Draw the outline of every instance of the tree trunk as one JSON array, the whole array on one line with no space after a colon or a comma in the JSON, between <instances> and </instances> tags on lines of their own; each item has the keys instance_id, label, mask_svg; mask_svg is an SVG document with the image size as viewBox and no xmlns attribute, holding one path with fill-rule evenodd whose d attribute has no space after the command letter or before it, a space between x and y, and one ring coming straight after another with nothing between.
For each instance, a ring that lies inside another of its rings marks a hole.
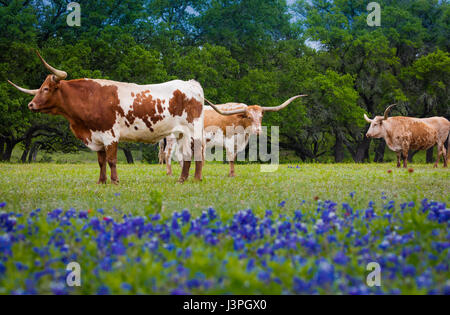
<instances>
[{"instance_id":1,"label":"tree trunk","mask_svg":"<svg viewBox=\"0 0 450 315\"><path fill-rule=\"evenodd\" d=\"M37 153L38 153L40 145L42 145L38 142L37 142L33 144L29 152L28 159L28 163L36 162Z\"/></svg>"},{"instance_id":2,"label":"tree trunk","mask_svg":"<svg viewBox=\"0 0 450 315\"><path fill-rule=\"evenodd\" d=\"M0 138L0 161L3 160L4 148L5 144L5 140L4 138Z\"/></svg>"},{"instance_id":3,"label":"tree trunk","mask_svg":"<svg viewBox=\"0 0 450 315\"><path fill-rule=\"evenodd\" d=\"M27 157L30 150L31 144L31 135L25 139L25 144L23 153L21 157L21 161L22 163L26 163L27 161Z\"/></svg>"},{"instance_id":4,"label":"tree trunk","mask_svg":"<svg viewBox=\"0 0 450 315\"><path fill-rule=\"evenodd\" d=\"M130 164L134 164L134 161L131 150L125 149L124 147L123 151L127 160L127 163Z\"/></svg>"},{"instance_id":5,"label":"tree trunk","mask_svg":"<svg viewBox=\"0 0 450 315\"><path fill-rule=\"evenodd\" d=\"M335 162L338 163L342 163L344 159L344 145L342 133L339 131L335 131L335 135L336 141L334 148L334 152Z\"/></svg>"},{"instance_id":6,"label":"tree trunk","mask_svg":"<svg viewBox=\"0 0 450 315\"><path fill-rule=\"evenodd\" d=\"M3 153L3 161L5 161L9 162L11 158L12 152L16 144L14 141L7 139L6 142L6 147Z\"/></svg>"},{"instance_id":7,"label":"tree trunk","mask_svg":"<svg viewBox=\"0 0 450 315\"><path fill-rule=\"evenodd\" d=\"M368 151L370 147L371 139L366 137L364 137L363 141L358 144L358 146L354 160L357 163L361 163L366 159L368 159Z\"/></svg>"},{"instance_id":8,"label":"tree trunk","mask_svg":"<svg viewBox=\"0 0 450 315\"><path fill-rule=\"evenodd\" d=\"M427 149L426 158L426 163L430 164L435 162L434 156L433 155L434 151L434 147L433 147L428 150Z\"/></svg>"},{"instance_id":9,"label":"tree trunk","mask_svg":"<svg viewBox=\"0 0 450 315\"><path fill-rule=\"evenodd\" d=\"M384 161L384 156L386 147L386 143L384 139L381 139L375 149L375 155L374 162L377 163L383 163Z\"/></svg>"}]
</instances>

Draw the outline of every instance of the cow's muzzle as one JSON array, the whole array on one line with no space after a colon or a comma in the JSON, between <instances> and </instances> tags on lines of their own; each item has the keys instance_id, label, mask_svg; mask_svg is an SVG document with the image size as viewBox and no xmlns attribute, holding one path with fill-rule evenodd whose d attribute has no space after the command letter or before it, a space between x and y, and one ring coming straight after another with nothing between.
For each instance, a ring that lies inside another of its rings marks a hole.
<instances>
[{"instance_id":1,"label":"cow's muzzle","mask_svg":"<svg viewBox=\"0 0 450 315\"><path fill-rule=\"evenodd\" d=\"M31 101L28 105L29 110L31 110L33 112L38 112L37 106L32 102Z\"/></svg>"}]
</instances>

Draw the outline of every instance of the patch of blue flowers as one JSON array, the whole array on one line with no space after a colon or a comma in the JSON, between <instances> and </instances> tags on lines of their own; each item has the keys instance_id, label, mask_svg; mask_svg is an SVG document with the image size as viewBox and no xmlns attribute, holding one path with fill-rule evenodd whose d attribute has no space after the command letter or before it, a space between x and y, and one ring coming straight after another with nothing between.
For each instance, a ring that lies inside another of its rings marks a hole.
<instances>
[{"instance_id":1,"label":"patch of blue flowers","mask_svg":"<svg viewBox=\"0 0 450 315\"><path fill-rule=\"evenodd\" d=\"M104 216L103 210L92 213L85 211L55 209L47 214L38 209L25 216L8 210L7 203L0 202L0 293L15 294L60 294L81 293L96 294L135 293L186 294L220 293L225 294L397 294L405 293L450 294L449 270L450 256L450 211L444 203L425 200L417 205L413 202L396 205L395 200L388 201L383 197L380 204L371 201L363 210L348 203L338 204L332 201L303 202L297 210L289 210L289 201L282 201L276 211L267 210L262 216L251 210L238 211L228 219L221 219L221 215L211 207L195 218L187 209L164 218L160 214L145 216L123 214L119 217ZM66 284L67 264L74 261L81 265L82 287L70 287ZM377 262L381 267L382 282L380 287L370 287L365 284L369 272L365 267L371 262ZM355 191L349 194L354 201Z\"/></svg>"}]
</instances>

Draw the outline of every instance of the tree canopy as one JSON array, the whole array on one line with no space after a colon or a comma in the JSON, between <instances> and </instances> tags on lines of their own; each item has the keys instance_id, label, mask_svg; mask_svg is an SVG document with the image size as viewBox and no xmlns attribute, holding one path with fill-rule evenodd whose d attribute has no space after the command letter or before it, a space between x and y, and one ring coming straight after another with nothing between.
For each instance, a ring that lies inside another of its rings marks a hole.
<instances>
[{"instance_id":1,"label":"tree canopy","mask_svg":"<svg viewBox=\"0 0 450 315\"><path fill-rule=\"evenodd\" d=\"M10 161L12 149L19 144L23 149L22 161L31 161L36 150L65 151L79 150L82 146L72 135L64 119L31 113L26 106L31 97L21 94L6 83L7 79L27 88L39 88L47 72L33 52L38 48L50 63L68 72L70 78L103 78L141 84L157 83L177 78L198 80L204 88L206 97L216 103L235 102L274 107L293 95L308 94L308 98L297 101L281 112L267 114L263 124L270 126L280 126L282 148L293 152L303 161L368 161L372 147L376 152L375 161L382 161L385 143L364 138L367 127L363 119L364 112L372 116L382 113L387 105L397 102L401 105L398 110L404 115L427 117L437 115L450 117L449 95L450 67L449 43L450 39L449 17L450 7L449 1L429 0L379 0L382 12L381 27L367 26L367 1L363 0L259 0L137 0L78 1L81 7L81 27L69 27L66 22L68 0L0 0L0 121L0 159Z\"/></svg>"}]
</instances>

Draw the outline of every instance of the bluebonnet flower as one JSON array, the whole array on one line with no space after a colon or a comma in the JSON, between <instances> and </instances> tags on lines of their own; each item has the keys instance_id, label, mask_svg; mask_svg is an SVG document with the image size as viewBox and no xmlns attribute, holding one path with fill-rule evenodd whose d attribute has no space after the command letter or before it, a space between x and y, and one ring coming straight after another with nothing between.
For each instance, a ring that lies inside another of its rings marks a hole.
<instances>
[{"instance_id":1,"label":"bluebonnet flower","mask_svg":"<svg viewBox=\"0 0 450 315\"><path fill-rule=\"evenodd\" d=\"M300 294L309 294L311 289L312 284L310 282L304 281L301 279L297 277L294 277L293 282L293 289L295 293Z\"/></svg>"},{"instance_id":2,"label":"bluebonnet flower","mask_svg":"<svg viewBox=\"0 0 450 315\"><path fill-rule=\"evenodd\" d=\"M161 215L159 214L154 215L151 219L153 221L159 221L161 219Z\"/></svg>"},{"instance_id":3,"label":"bluebonnet flower","mask_svg":"<svg viewBox=\"0 0 450 315\"><path fill-rule=\"evenodd\" d=\"M344 252L341 251L337 253L333 259L334 263L338 264L339 265L346 265L349 261L350 259L346 256Z\"/></svg>"},{"instance_id":4,"label":"bluebonnet flower","mask_svg":"<svg viewBox=\"0 0 450 315\"><path fill-rule=\"evenodd\" d=\"M178 288L173 290L169 293L172 295L187 295L187 292L182 288Z\"/></svg>"},{"instance_id":5,"label":"bluebonnet flower","mask_svg":"<svg viewBox=\"0 0 450 315\"><path fill-rule=\"evenodd\" d=\"M188 289L193 289L197 288L201 286L201 284L199 280L194 278L195 279L191 279L186 282L186 287L187 285Z\"/></svg>"},{"instance_id":6,"label":"bluebonnet flower","mask_svg":"<svg viewBox=\"0 0 450 315\"><path fill-rule=\"evenodd\" d=\"M266 271L260 271L258 274L258 279L261 281L266 282L270 280L270 273Z\"/></svg>"},{"instance_id":7,"label":"bluebonnet flower","mask_svg":"<svg viewBox=\"0 0 450 315\"><path fill-rule=\"evenodd\" d=\"M189 222L191 217L191 216L188 210L186 209L184 209L181 214L181 216L183 224L185 224Z\"/></svg>"},{"instance_id":8,"label":"bluebonnet flower","mask_svg":"<svg viewBox=\"0 0 450 315\"><path fill-rule=\"evenodd\" d=\"M2 261L0 261L0 275L4 274L6 270L6 268L4 264L3 265Z\"/></svg>"},{"instance_id":9,"label":"bluebonnet flower","mask_svg":"<svg viewBox=\"0 0 450 315\"><path fill-rule=\"evenodd\" d=\"M210 220L212 221L216 219L217 217L217 215L216 210L210 207L208 210L208 215Z\"/></svg>"},{"instance_id":10,"label":"bluebonnet flower","mask_svg":"<svg viewBox=\"0 0 450 315\"><path fill-rule=\"evenodd\" d=\"M131 263L143 268L151 256L151 263L165 268L158 279L152 278L146 280L146 286L155 292L161 290L156 283L165 282L164 290L176 294L186 294L201 287L203 292L226 288L230 268L235 268L227 262L240 260L246 271L265 283L272 281L280 286L283 293L318 293L317 288L321 286L336 293L357 294L378 294L399 292L389 286L369 290L361 280L345 273L356 264L361 265L371 261L378 261L383 268L385 283L402 277L413 278L412 286L436 294L442 294L446 289L436 284L436 274L448 272L449 264L450 233L447 228L450 210L445 203L423 200L420 206L423 213L419 219L432 220L432 230L410 232L411 228L405 224L411 211L416 211L414 203L408 202L401 205L404 213L395 210L395 201L370 203L368 208L354 211L349 204L342 204L342 212L337 210L337 203L327 200L314 203L314 208L287 212L275 217L268 209L262 218L249 209L235 213L230 220L221 220L213 208L208 209L195 218L186 209L163 220L159 214L148 218L121 213L121 219L92 215L89 219L89 212L70 209L63 213L61 209L56 209L43 216L36 209L26 218L11 212L0 212L0 277L4 277L8 265L29 276L18 287L8 291L20 294L40 294L36 286L38 281L50 281L52 293L67 294L78 290L58 287L62 282L60 267L71 261L90 259L96 267L91 271L97 276L102 272L121 273ZM287 264L294 268L310 268L306 277L295 277L291 288L286 288L285 277L278 277L273 269L278 264L281 268ZM191 275L190 270L197 270L197 255L203 255L220 269L220 275L216 278L202 274ZM36 236L42 238L42 242L32 242L31 262L24 261L14 252L17 244L21 245ZM103 286L93 286L98 294L110 294L110 290L106 282ZM128 291L132 289L126 285L120 287L120 291ZM432 238L432 242L422 242L424 237ZM417 253L423 258L415 264ZM385 219L378 219L377 213Z\"/></svg>"},{"instance_id":11,"label":"bluebonnet flower","mask_svg":"<svg viewBox=\"0 0 450 315\"><path fill-rule=\"evenodd\" d=\"M121 284L121 289L125 291L131 291L133 288L131 284L125 282Z\"/></svg>"},{"instance_id":12,"label":"bluebonnet flower","mask_svg":"<svg viewBox=\"0 0 450 315\"><path fill-rule=\"evenodd\" d=\"M335 273L334 272L334 266L328 262L324 259L322 259L317 262L318 267L317 272L315 278L318 285L322 286L326 284L330 284L334 282Z\"/></svg>"},{"instance_id":13,"label":"bluebonnet flower","mask_svg":"<svg viewBox=\"0 0 450 315\"><path fill-rule=\"evenodd\" d=\"M102 285L98 288L97 293L97 295L107 295L111 294L109 287L105 286L106 285Z\"/></svg>"},{"instance_id":14,"label":"bluebonnet flower","mask_svg":"<svg viewBox=\"0 0 450 315\"><path fill-rule=\"evenodd\" d=\"M403 276L411 276L411 277L415 276L416 270L416 268L415 267L411 265L408 265L404 267L402 272Z\"/></svg>"}]
</instances>

